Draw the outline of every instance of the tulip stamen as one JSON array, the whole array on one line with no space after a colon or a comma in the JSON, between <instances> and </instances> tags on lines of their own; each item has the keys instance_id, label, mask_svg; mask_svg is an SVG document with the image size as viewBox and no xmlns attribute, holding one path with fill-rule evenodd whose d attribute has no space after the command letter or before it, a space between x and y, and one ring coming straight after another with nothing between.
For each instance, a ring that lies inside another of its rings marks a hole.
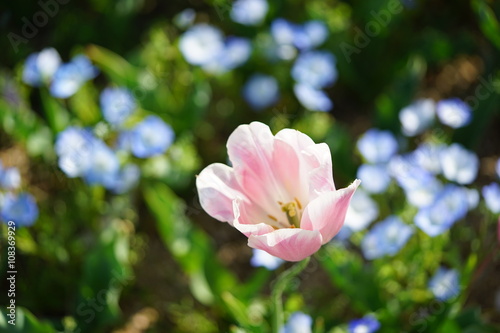
<instances>
[{"instance_id":1,"label":"tulip stamen","mask_svg":"<svg viewBox=\"0 0 500 333\"><path fill-rule=\"evenodd\" d=\"M269 218L276 222L278 222L278 219L275 217L271 215L267 215Z\"/></svg>"},{"instance_id":2,"label":"tulip stamen","mask_svg":"<svg viewBox=\"0 0 500 333\"><path fill-rule=\"evenodd\" d=\"M296 202L299 209L300 210L302 210L302 206L299 200L295 197L294 198L295 202Z\"/></svg>"},{"instance_id":3,"label":"tulip stamen","mask_svg":"<svg viewBox=\"0 0 500 333\"><path fill-rule=\"evenodd\" d=\"M299 212L297 210L297 204L294 202L289 202L289 203L282 205L281 209L286 215L289 223L291 227L295 227L299 228L300 226Z\"/></svg>"}]
</instances>

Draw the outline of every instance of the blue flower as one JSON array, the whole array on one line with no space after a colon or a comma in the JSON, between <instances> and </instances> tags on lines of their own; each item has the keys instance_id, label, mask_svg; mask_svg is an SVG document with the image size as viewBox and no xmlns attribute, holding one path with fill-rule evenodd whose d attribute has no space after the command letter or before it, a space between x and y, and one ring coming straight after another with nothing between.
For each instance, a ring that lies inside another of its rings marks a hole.
<instances>
[{"instance_id":1,"label":"blue flower","mask_svg":"<svg viewBox=\"0 0 500 333\"><path fill-rule=\"evenodd\" d=\"M85 82L94 78L97 76L98 72L97 68L93 66L88 58L82 54L73 58L71 62L60 66L54 74L50 87L50 91L53 96L59 98L68 98L78 91Z\"/></svg>"},{"instance_id":2,"label":"blue flower","mask_svg":"<svg viewBox=\"0 0 500 333\"><path fill-rule=\"evenodd\" d=\"M467 195L468 203L468 209L471 210L475 209L478 206L480 198L478 190L474 189L471 189L463 187Z\"/></svg>"},{"instance_id":3,"label":"blue flower","mask_svg":"<svg viewBox=\"0 0 500 333\"><path fill-rule=\"evenodd\" d=\"M440 159L442 151L447 147L441 144L427 143L423 143L418 146L417 149L410 153L410 158L412 158L414 163L425 170L429 171L433 174L440 174L442 171Z\"/></svg>"},{"instance_id":4,"label":"blue flower","mask_svg":"<svg viewBox=\"0 0 500 333\"><path fill-rule=\"evenodd\" d=\"M265 18L268 11L268 4L266 0L238 0L233 3L231 13L230 11L230 16L233 21L245 25L257 25L261 23Z\"/></svg>"},{"instance_id":5,"label":"blue flower","mask_svg":"<svg viewBox=\"0 0 500 333\"><path fill-rule=\"evenodd\" d=\"M298 311L291 314L285 326L280 329L280 333L312 333L312 327L313 319L308 315Z\"/></svg>"},{"instance_id":6,"label":"blue flower","mask_svg":"<svg viewBox=\"0 0 500 333\"><path fill-rule=\"evenodd\" d=\"M212 61L202 66L204 70L211 73L220 74L224 73L241 65L247 61L250 56L252 50L251 46L251 42L246 38L234 37L230 37L226 39L224 47L218 55L212 59Z\"/></svg>"},{"instance_id":7,"label":"blue flower","mask_svg":"<svg viewBox=\"0 0 500 333\"><path fill-rule=\"evenodd\" d=\"M196 16L196 12L191 8L187 8L181 12L176 15L173 20L174 24L179 28L184 29L192 25L194 21Z\"/></svg>"},{"instance_id":8,"label":"blue flower","mask_svg":"<svg viewBox=\"0 0 500 333\"><path fill-rule=\"evenodd\" d=\"M308 50L319 46L324 43L328 36L328 29L324 23L320 21L313 20L307 22L301 27L296 29L294 43L296 47L302 50Z\"/></svg>"},{"instance_id":9,"label":"blue flower","mask_svg":"<svg viewBox=\"0 0 500 333\"><path fill-rule=\"evenodd\" d=\"M381 193L385 191L390 184L391 178L387 170L387 166L384 164L377 164L373 165L367 164L362 164L358 169L357 174L357 178L361 179L362 182L361 185L365 190L371 193Z\"/></svg>"},{"instance_id":10,"label":"blue flower","mask_svg":"<svg viewBox=\"0 0 500 333\"><path fill-rule=\"evenodd\" d=\"M131 130L130 135L130 149L135 156L141 158L145 158L157 155L162 154L168 149L173 142L175 137L175 134L171 127L165 123L162 119L156 116L148 116Z\"/></svg>"},{"instance_id":11,"label":"blue flower","mask_svg":"<svg viewBox=\"0 0 500 333\"><path fill-rule=\"evenodd\" d=\"M283 18L279 18L274 20L271 24L271 34L276 43L282 45L293 45L295 37L296 31L296 26Z\"/></svg>"},{"instance_id":12,"label":"blue flower","mask_svg":"<svg viewBox=\"0 0 500 333\"><path fill-rule=\"evenodd\" d=\"M322 44L328 38L328 30L326 26L323 22L314 20L306 22L303 26L294 24L282 18L278 18L271 23L271 34L278 47L296 47L302 50L309 50ZM293 57L282 57L282 59L290 59ZM290 55L295 55L295 52L289 52Z\"/></svg>"},{"instance_id":13,"label":"blue flower","mask_svg":"<svg viewBox=\"0 0 500 333\"><path fill-rule=\"evenodd\" d=\"M496 213L494 214L500 213L500 185L497 183L492 183L488 185L487 185L482 188L482 194L485 200L486 205L491 212Z\"/></svg>"},{"instance_id":14,"label":"blue flower","mask_svg":"<svg viewBox=\"0 0 500 333\"><path fill-rule=\"evenodd\" d=\"M277 102L279 95L279 89L277 80L271 76L260 74L255 74L250 77L246 83L243 88L243 96L253 109L259 110L270 106Z\"/></svg>"},{"instance_id":15,"label":"blue flower","mask_svg":"<svg viewBox=\"0 0 500 333\"><path fill-rule=\"evenodd\" d=\"M457 98L449 98L451 99L442 100L437 103L436 109L437 115L440 121L444 124L449 126L453 128L459 128L469 124L472 118L472 110L468 104Z\"/></svg>"},{"instance_id":16,"label":"blue flower","mask_svg":"<svg viewBox=\"0 0 500 333\"><path fill-rule=\"evenodd\" d=\"M407 136L414 136L419 134L426 130L432 123L434 119L435 113L435 104L433 100L429 99L421 99L402 109L399 114L399 119L401 123L402 127L403 134Z\"/></svg>"},{"instance_id":17,"label":"blue flower","mask_svg":"<svg viewBox=\"0 0 500 333\"><path fill-rule=\"evenodd\" d=\"M313 111L319 111L326 112L332 109L333 105L332 102L324 91L311 87L305 84L295 84L294 87L294 92L297 98L302 105L306 108Z\"/></svg>"},{"instance_id":18,"label":"blue flower","mask_svg":"<svg viewBox=\"0 0 500 333\"><path fill-rule=\"evenodd\" d=\"M413 233L413 229L409 226L405 224L396 216L389 216L389 217L375 225L364 237L361 244L361 249L366 259L375 259L386 255L390 255L392 256L399 252L401 248L405 245Z\"/></svg>"},{"instance_id":19,"label":"blue flower","mask_svg":"<svg viewBox=\"0 0 500 333\"><path fill-rule=\"evenodd\" d=\"M17 168L13 167L1 170L3 169L0 165L0 187L5 188L3 189L11 190L19 188L21 184L21 178L19 170Z\"/></svg>"},{"instance_id":20,"label":"blue flower","mask_svg":"<svg viewBox=\"0 0 500 333\"><path fill-rule=\"evenodd\" d=\"M425 207L431 204L435 199L442 189L442 184L439 180L432 176L427 175L429 174L419 172L418 168L414 170L416 174L411 174L410 178L406 178L405 183L400 183L405 192L406 198L410 204L416 207Z\"/></svg>"},{"instance_id":21,"label":"blue flower","mask_svg":"<svg viewBox=\"0 0 500 333\"><path fill-rule=\"evenodd\" d=\"M136 104L133 96L129 90L125 88L107 88L102 91L100 98L100 102L103 115L105 120L111 124L117 126L121 125L133 112L136 108Z\"/></svg>"},{"instance_id":22,"label":"blue flower","mask_svg":"<svg viewBox=\"0 0 500 333\"><path fill-rule=\"evenodd\" d=\"M435 274L431 279L428 286L435 298L441 301L446 301L455 297L459 295L459 279L458 272L453 269L447 269L440 267Z\"/></svg>"},{"instance_id":23,"label":"blue flower","mask_svg":"<svg viewBox=\"0 0 500 333\"><path fill-rule=\"evenodd\" d=\"M59 158L58 160L58 164L62 171L70 178L82 176L86 171L90 164L92 152L97 141L90 131L84 129L73 127L68 127L65 130L58 134L55 145L55 151Z\"/></svg>"},{"instance_id":24,"label":"blue flower","mask_svg":"<svg viewBox=\"0 0 500 333\"><path fill-rule=\"evenodd\" d=\"M17 226L29 226L33 224L38 217L39 212L35 200L33 196L27 193L23 193L16 195L11 193L7 193L2 200L1 217L4 222L13 221L15 222Z\"/></svg>"},{"instance_id":25,"label":"blue flower","mask_svg":"<svg viewBox=\"0 0 500 333\"><path fill-rule=\"evenodd\" d=\"M377 218L379 214L379 210L377 204L362 188L358 188L352 197L345 218L344 227L347 227L353 231L360 231L364 229Z\"/></svg>"},{"instance_id":26,"label":"blue flower","mask_svg":"<svg viewBox=\"0 0 500 333\"><path fill-rule=\"evenodd\" d=\"M264 267L268 269L269 270L274 270L280 266L284 261L281 259L272 255L265 251L258 249L252 249L253 254L251 259L250 262L252 266L257 267Z\"/></svg>"},{"instance_id":27,"label":"blue flower","mask_svg":"<svg viewBox=\"0 0 500 333\"><path fill-rule=\"evenodd\" d=\"M370 129L364 134L360 138L357 143L357 148L365 159L370 163L385 163L389 161L393 155L395 155L398 149L398 144L392 132L375 129Z\"/></svg>"},{"instance_id":28,"label":"blue flower","mask_svg":"<svg viewBox=\"0 0 500 333\"><path fill-rule=\"evenodd\" d=\"M380 328L380 324L377 319L372 316L366 316L362 318L350 321L348 327L348 332L351 333L372 333L376 332Z\"/></svg>"},{"instance_id":29,"label":"blue flower","mask_svg":"<svg viewBox=\"0 0 500 333\"><path fill-rule=\"evenodd\" d=\"M298 82L302 84L308 85L313 88L320 89L329 86L335 82L338 75L336 67L336 60L334 55L330 53L322 51L310 51L300 55L295 62L292 68L292 77Z\"/></svg>"},{"instance_id":30,"label":"blue flower","mask_svg":"<svg viewBox=\"0 0 500 333\"><path fill-rule=\"evenodd\" d=\"M138 184L140 177L140 170L138 166L134 164L128 164L115 173L114 178L106 184L106 187L115 193L120 194L130 191L133 188Z\"/></svg>"},{"instance_id":31,"label":"blue flower","mask_svg":"<svg viewBox=\"0 0 500 333\"><path fill-rule=\"evenodd\" d=\"M479 166L479 159L475 153L466 149L462 146L456 143L454 143L440 153L440 158L443 174L448 180L456 182L460 184L469 184L473 182L477 175Z\"/></svg>"},{"instance_id":32,"label":"blue flower","mask_svg":"<svg viewBox=\"0 0 500 333\"><path fill-rule=\"evenodd\" d=\"M87 167L84 172L83 176L86 182L91 185L98 184L106 187L110 187L114 185L114 181L116 178L119 171L120 165L119 161L115 153L102 141L96 141L93 146L89 158L89 162Z\"/></svg>"},{"instance_id":33,"label":"blue flower","mask_svg":"<svg viewBox=\"0 0 500 333\"><path fill-rule=\"evenodd\" d=\"M55 49L51 48L47 48L38 53L34 53L29 56L26 61L23 71L22 78L24 82L32 86L39 87L42 83L50 81L52 77L60 65L61 59L58 53Z\"/></svg>"},{"instance_id":34,"label":"blue flower","mask_svg":"<svg viewBox=\"0 0 500 333\"><path fill-rule=\"evenodd\" d=\"M181 36L179 42L179 47L181 52L188 63L195 65L204 65L213 61L221 52L224 48L224 38L222 33L219 29L207 24L197 24L192 27Z\"/></svg>"},{"instance_id":35,"label":"blue flower","mask_svg":"<svg viewBox=\"0 0 500 333\"><path fill-rule=\"evenodd\" d=\"M457 221L464 217L468 210L469 204L467 192L462 188L452 184L447 184L437 196L434 202L430 205L419 210L414 219L416 225L429 236L433 237L442 234L447 230Z\"/></svg>"},{"instance_id":36,"label":"blue flower","mask_svg":"<svg viewBox=\"0 0 500 333\"><path fill-rule=\"evenodd\" d=\"M430 204L442 187L441 183L433 174L419 166L416 162L414 154L408 154L404 155L399 155L392 157L388 165L388 169L391 176L395 178L399 185L405 192L407 200L413 205L417 207L424 207Z\"/></svg>"}]
</instances>

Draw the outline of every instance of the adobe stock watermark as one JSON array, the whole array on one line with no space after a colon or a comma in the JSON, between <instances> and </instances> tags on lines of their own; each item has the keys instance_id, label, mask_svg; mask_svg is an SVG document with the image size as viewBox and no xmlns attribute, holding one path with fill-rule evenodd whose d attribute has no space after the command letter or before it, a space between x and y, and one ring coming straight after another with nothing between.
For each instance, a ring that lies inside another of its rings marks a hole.
<instances>
[{"instance_id":1,"label":"adobe stock watermark","mask_svg":"<svg viewBox=\"0 0 500 333\"><path fill-rule=\"evenodd\" d=\"M341 50L348 63L351 63L353 54L357 54L361 53L361 50L367 47L370 43L372 39L377 37L385 27L389 25L393 18L393 16L402 12L404 8L401 0L390 0L387 5L387 9L382 9L377 12L373 10L369 13L373 18L366 23L363 30L357 26L354 27L355 34L353 40L353 44L342 42L340 45Z\"/></svg>"},{"instance_id":2,"label":"adobe stock watermark","mask_svg":"<svg viewBox=\"0 0 500 333\"><path fill-rule=\"evenodd\" d=\"M34 13L31 19L25 16L21 18L23 25L21 29L21 35L13 32L8 32L7 37L16 54L19 50L19 46L22 44L26 44L38 34L40 28L42 28L48 23L49 19L55 17L59 13L60 5L68 4L70 0L39 0L38 4L41 10Z\"/></svg>"},{"instance_id":3,"label":"adobe stock watermark","mask_svg":"<svg viewBox=\"0 0 500 333\"><path fill-rule=\"evenodd\" d=\"M16 276L17 272L16 265L16 239L15 234L16 230L16 226L14 221L8 221L7 248L7 278L8 284L7 295L9 299L8 306L6 307L7 311L6 315L9 319L8 324L15 326L16 324Z\"/></svg>"}]
</instances>

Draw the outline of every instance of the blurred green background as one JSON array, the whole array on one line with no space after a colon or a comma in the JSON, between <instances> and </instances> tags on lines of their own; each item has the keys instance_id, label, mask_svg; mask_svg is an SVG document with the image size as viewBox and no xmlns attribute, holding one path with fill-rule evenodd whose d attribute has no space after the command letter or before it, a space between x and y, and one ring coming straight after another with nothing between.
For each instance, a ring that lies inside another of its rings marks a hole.
<instances>
[{"instance_id":1,"label":"blurred green background","mask_svg":"<svg viewBox=\"0 0 500 333\"><path fill-rule=\"evenodd\" d=\"M418 97L438 99L459 96L474 108L472 124L456 131L444 131L448 141L458 142L479 155L481 166L475 186L486 185L494 176L494 164L500 153L499 127L500 13L500 2L482 0L434 1L401 1L405 8L362 47L346 56L346 43L354 47L360 31L394 0L340 1L336 0L270 1L266 20L255 28L238 24L230 19L231 3L224 0L205 1L105 0L55 2L42 1L3 2L0 6L1 45L0 60L0 158L4 165L20 168L24 188L35 196L41 214L33 226L17 230L17 286L18 324L15 329L0 321L1 332L269 332L267 295L276 272L250 266L251 250L239 232L208 217L199 206L194 178L207 164L227 161L225 143L236 126L258 120L268 124L274 132L287 127L297 128L319 142L326 142L332 150L335 181L339 189L354 180L361 158L354 147L358 136L374 126L401 135L398 112ZM382 325L381 332L496 332L500 322L498 273L499 269L496 217L484 209L471 214L461 226L433 239L421 234L399 255L367 264L357 247L325 247L302 277L300 288L291 288L284 304L288 312L302 310L314 315L316 332L345 332L347 321L374 312ZM139 188L124 195L115 195L100 186L88 186L80 178L68 178L58 167L54 144L57 134L69 125L96 126L103 120L99 110L99 92L110 84L126 87L134 93L140 115L156 114L173 127L176 142L164 155L144 161ZM188 64L179 50L179 37L187 30L174 25L174 17L188 7L196 12L195 22L206 22L221 29L225 34L250 38L256 49L275 18L282 17L296 24L318 19L326 24L330 36L320 48L335 54L339 80L325 91L335 104L330 112L307 111L294 97L289 62L272 63L256 50L243 66L218 76L206 73L202 68ZM75 54L85 54L102 73L67 100L51 98L44 89L31 88L20 80L27 56L48 47L54 47L66 62ZM462 295L454 302L436 303L426 289L427 276L442 259L462 271ZM255 71L274 75L281 86L278 103L257 113L244 100L240 89ZM53 5L53 16L29 38L23 35L23 26L48 2ZM6 228L2 225L2 261L0 305L6 305ZM488 87L484 98L477 97L478 86ZM426 137L408 142L408 150ZM436 131L427 133L429 137L441 135ZM12 32L23 39L14 42ZM353 243L359 245L360 237L354 238Z\"/></svg>"}]
</instances>

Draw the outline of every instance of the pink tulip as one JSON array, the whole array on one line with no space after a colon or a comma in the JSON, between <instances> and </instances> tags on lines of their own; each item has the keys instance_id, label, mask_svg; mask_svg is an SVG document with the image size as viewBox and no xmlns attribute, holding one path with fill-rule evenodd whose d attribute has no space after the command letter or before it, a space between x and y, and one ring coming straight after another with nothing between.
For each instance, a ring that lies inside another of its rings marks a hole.
<instances>
[{"instance_id":1,"label":"pink tulip","mask_svg":"<svg viewBox=\"0 0 500 333\"><path fill-rule=\"evenodd\" d=\"M315 253L324 244L330 241L342 227L351 198L361 181L356 179L348 188L336 190L333 180L331 154L328 146L324 143L316 144L306 135L293 129L284 129L273 136L268 126L259 122L253 122L248 125L241 125L232 133L227 142L228 154L233 167L218 163L211 164L201 172L196 181L201 205L206 212L214 218L230 224L248 237L248 245L253 248L264 250L272 255L288 261L299 261Z\"/></svg>"}]
</instances>

